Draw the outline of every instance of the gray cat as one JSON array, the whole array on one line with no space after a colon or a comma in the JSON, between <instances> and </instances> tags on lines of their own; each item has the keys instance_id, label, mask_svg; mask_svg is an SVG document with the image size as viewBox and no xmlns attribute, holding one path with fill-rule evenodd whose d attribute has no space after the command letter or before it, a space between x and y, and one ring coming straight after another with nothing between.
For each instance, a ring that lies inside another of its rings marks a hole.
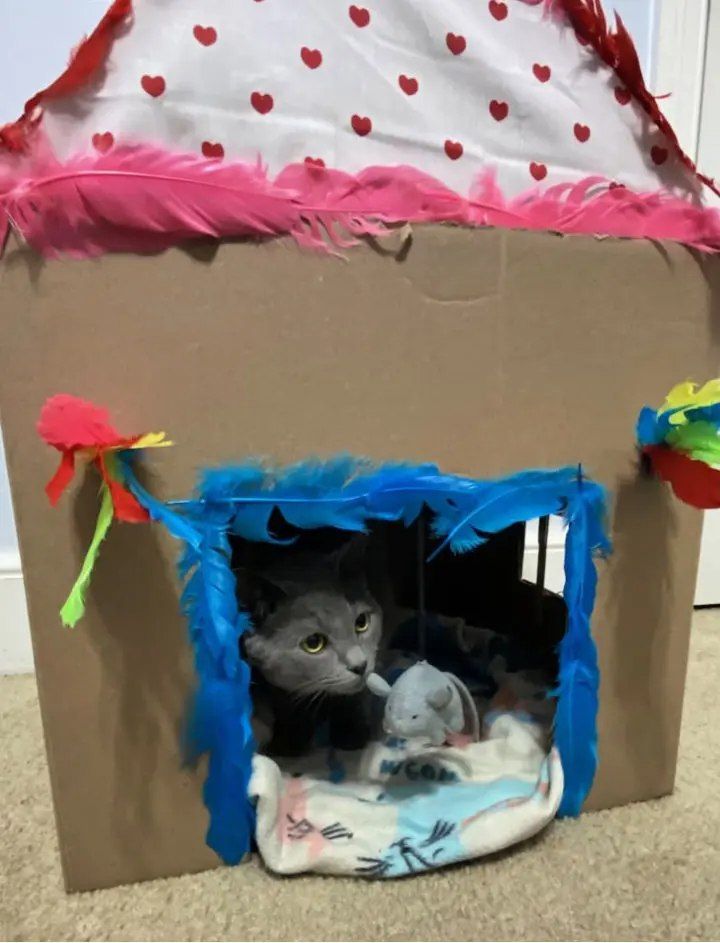
<instances>
[{"instance_id":1,"label":"gray cat","mask_svg":"<svg viewBox=\"0 0 720 943\"><path fill-rule=\"evenodd\" d=\"M366 743L369 735L366 678L374 669L382 634L382 611L368 590L363 564L364 543L355 538L334 554L290 553L240 586L241 599L251 610L255 630L244 637L245 653L254 670L253 694L256 717L272 726L272 736L264 751L285 756L302 754L311 746L317 726L327 720L331 745L341 749L358 749Z\"/></svg>"}]
</instances>

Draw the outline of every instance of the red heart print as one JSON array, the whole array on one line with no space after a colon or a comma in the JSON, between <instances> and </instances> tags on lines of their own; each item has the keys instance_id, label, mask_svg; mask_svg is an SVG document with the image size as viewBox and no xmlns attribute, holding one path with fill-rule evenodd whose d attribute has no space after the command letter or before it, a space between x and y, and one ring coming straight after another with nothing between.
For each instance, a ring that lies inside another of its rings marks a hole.
<instances>
[{"instance_id":1,"label":"red heart print","mask_svg":"<svg viewBox=\"0 0 720 943\"><path fill-rule=\"evenodd\" d=\"M505 102L494 100L490 101L489 109L491 114L494 119L499 122L503 121L508 116L509 110L509 105Z\"/></svg>"},{"instance_id":2,"label":"red heart print","mask_svg":"<svg viewBox=\"0 0 720 943\"><path fill-rule=\"evenodd\" d=\"M651 157L654 163L659 166L664 164L669 156L669 152L666 148L656 145L654 145L651 150Z\"/></svg>"},{"instance_id":3,"label":"red heart print","mask_svg":"<svg viewBox=\"0 0 720 943\"><path fill-rule=\"evenodd\" d=\"M321 158L315 158L308 156L304 158L304 163L310 167L321 168L325 168L325 161Z\"/></svg>"},{"instance_id":4,"label":"red heart print","mask_svg":"<svg viewBox=\"0 0 720 943\"><path fill-rule=\"evenodd\" d=\"M222 144L216 142L204 141L201 147L202 153L206 158L217 159L222 159L224 156L224 149Z\"/></svg>"},{"instance_id":5,"label":"red heart print","mask_svg":"<svg viewBox=\"0 0 720 943\"><path fill-rule=\"evenodd\" d=\"M252 107L260 114L265 115L271 111L274 105L274 100L271 94L254 91L251 95L250 99Z\"/></svg>"},{"instance_id":6,"label":"red heart print","mask_svg":"<svg viewBox=\"0 0 720 943\"><path fill-rule=\"evenodd\" d=\"M304 46L301 50L301 59L306 66L311 69L316 69L322 64L322 54L320 50L316 49L311 49Z\"/></svg>"},{"instance_id":7,"label":"red heart print","mask_svg":"<svg viewBox=\"0 0 720 943\"><path fill-rule=\"evenodd\" d=\"M549 66L536 63L533 66L533 73L538 80L543 83L548 82L551 76L551 69Z\"/></svg>"},{"instance_id":8,"label":"red heart print","mask_svg":"<svg viewBox=\"0 0 720 943\"><path fill-rule=\"evenodd\" d=\"M541 163L531 162L529 166L530 173L536 181L542 181L547 175L547 168L545 164Z\"/></svg>"},{"instance_id":9,"label":"red heart print","mask_svg":"<svg viewBox=\"0 0 720 943\"><path fill-rule=\"evenodd\" d=\"M506 3L502 2L502 0L490 0L488 5L491 15L498 21L504 20L508 14L508 9Z\"/></svg>"},{"instance_id":10,"label":"red heart print","mask_svg":"<svg viewBox=\"0 0 720 943\"><path fill-rule=\"evenodd\" d=\"M146 93L153 97L158 97L162 95L167 87L164 78L161 76L151 76L146 74L141 77L141 86Z\"/></svg>"},{"instance_id":11,"label":"red heart print","mask_svg":"<svg viewBox=\"0 0 720 943\"><path fill-rule=\"evenodd\" d=\"M446 36L446 44L451 53L456 56L461 54L465 51L467 43L465 37L461 35L457 35L449 31Z\"/></svg>"},{"instance_id":12,"label":"red heart print","mask_svg":"<svg viewBox=\"0 0 720 943\"><path fill-rule=\"evenodd\" d=\"M591 131L588 126L580 123L575 123L574 128L574 135L579 142L584 143L588 141L591 135Z\"/></svg>"},{"instance_id":13,"label":"red heart print","mask_svg":"<svg viewBox=\"0 0 720 943\"><path fill-rule=\"evenodd\" d=\"M212 27L204 27L200 25L195 25L193 29L193 34L196 40L202 45L207 47L213 45L217 39L217 31Z\"/></svg>"},{"instance_id":14,"label":"red heart print","mask_svg":"<svg viewBox=\"0 0 720 943\"><path fill-rule=\"evenodd\" d=\"M354 5L351 5L348 10L351 21L358 27L362 28L367 26L370 21L370 13L368 9Z\"/></svg>"},{"instance_id":15,"label":"red heart print","mask_svg":"<svg viewBox=\"0 0 720 943\"><path fill-rule=\"evenodd\" d=\"M614 91L615 97L617 101L620 105L626 105L630 102L632 97L631 92L627 89L621 86L617 86Z\"/></svg>"},{"instance_id":16,"label":"red heart print","mask_svg":"<svg viewBox=\"0 0 720 943\"><path fill-rule=\"evenodd\" d=\"M444 144L444 149L447 157L453 160L459 159L463 154L464 149L462 143L450 140L446 140Z\"/></svg>"},{"instance_id":17,"label":"red heart print","mask_svg":"<svg viewBox=\"0 0 720 943\"><path fill-rule=\"evenodd\" d=\"M361 116L354 114L351 119L351 125L354 131L360 136L366 136L372 131L372 122L370 118L365 116Z\"/></svg>"},{"instance_id":18,"label":"red heart print","mask_svg":"<svg viewBox=\"0 0 720 943\"><path fill-rule=\"evenodd\" d=\"M407 76L401 73L398 78L398 82L401 89L406 95L411 96L417 93L419 86L418 80L416 78Z\"/></svg>"},{"instance_id":19,"label":"red heart print","mask_svg":"<svg viewBox=\"0 0 720 943\"><path fill-rule=\"evenodd\" d=\"M96 133L92 135L92 145L99 153L104 154L108 152L112 147L114 143L114 137L112 133L107 131L103 133Z\"/></svg>"}]
</instances>

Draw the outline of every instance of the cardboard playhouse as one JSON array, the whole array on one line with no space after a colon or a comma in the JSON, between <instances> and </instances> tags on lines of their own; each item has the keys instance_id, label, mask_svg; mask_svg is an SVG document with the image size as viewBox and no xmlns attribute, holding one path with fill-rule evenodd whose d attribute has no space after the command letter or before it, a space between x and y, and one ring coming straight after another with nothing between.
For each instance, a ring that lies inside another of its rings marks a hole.
<instances>
[{"instance_id":1,"label":"cardboard playhouse","mask_svg":"<svg viewBox=\"0 0 720 943\"><path fill-rule=\"evenodd\" d=\"M718 506L717 384L676 386L658 412L648 408L679 380L712 376L717 364L720 218L703 204L703 190L715 186L692 167L647 88L624 25L607 20L597 0L492 1L449 13L438 0L325 9L320 0L296 18L271 0L175 2L116 0L57 81L31 100L19 121L1 131L0 204L8 230L1 272L4 319L0 395L63 868L68 889L87 889L237 863L256 848L271 869L391 878L498 851L540 831L554 818L668 794L673 788L701 517L686 505ZM383 615L388 643L376 661L375 734L361 750L342 750L318 738L306 756L284 760L257 749L252 707L258 679L246 660L246 640L258 630L237 574L255 553L291 555L321 539L337 543L366 534L365 573ZM552 514L567 526L563 597L543 586L544 532ZM444 680L410 717L430 711L429 739L402 723L422 684L407 684L425 661ZM542 522L537 578L522 580L525 524Z\"/></svg>"}]
</instances>

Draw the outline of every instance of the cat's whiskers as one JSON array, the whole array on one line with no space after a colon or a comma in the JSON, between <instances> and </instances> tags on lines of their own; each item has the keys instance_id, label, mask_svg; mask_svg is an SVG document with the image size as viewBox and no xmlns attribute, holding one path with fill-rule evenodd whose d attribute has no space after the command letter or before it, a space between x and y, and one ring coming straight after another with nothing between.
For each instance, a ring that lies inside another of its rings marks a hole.
<instances>
[{"instance_id":1,"label":"cat's whiskers","mask_svg":"<svg viewBox=\"0 0 720 943\"><path fill-rule=\"evenodd\" d=\"M314 717L317 714L322 705L324 700L327 696L327 691L323 690L318 690L311 695L308 703L308 707L312 712Z\"/></svg>"}]
</instances>

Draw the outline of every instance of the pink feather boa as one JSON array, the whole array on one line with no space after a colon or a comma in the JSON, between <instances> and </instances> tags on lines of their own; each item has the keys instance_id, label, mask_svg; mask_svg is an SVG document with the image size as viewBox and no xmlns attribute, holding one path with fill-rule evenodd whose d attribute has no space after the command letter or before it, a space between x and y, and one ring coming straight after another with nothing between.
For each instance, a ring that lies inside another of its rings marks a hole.
<instances>
[{"instance_id":1,"label":"pink feather boa","mask_svg":"<svg viewBox=\"0 0 720 943\"><path fill-rule=\"evenodd\" d=\"M105 155L81 156L62 164L36 149L32 158L13 158L0 169L0 238L4 239L8 226L44 256L88 258L112 251L155 252L193 238L292 236L301 245L326 250L353 245L362 235L381 235L390 226L401 223L439 222L472 227L497 227L673 241L706 251L720 251L720 212L663 192L637 193L594 176L577 183L532 190L510 200L502 194L491 171L484 173L466 198L428 175L408 166L369 167L356 175L306 164L289 165L272 181L261 166L209 160L192 155L178 155L148 146L116 148Z\"/></svg>"}]
</instances>

